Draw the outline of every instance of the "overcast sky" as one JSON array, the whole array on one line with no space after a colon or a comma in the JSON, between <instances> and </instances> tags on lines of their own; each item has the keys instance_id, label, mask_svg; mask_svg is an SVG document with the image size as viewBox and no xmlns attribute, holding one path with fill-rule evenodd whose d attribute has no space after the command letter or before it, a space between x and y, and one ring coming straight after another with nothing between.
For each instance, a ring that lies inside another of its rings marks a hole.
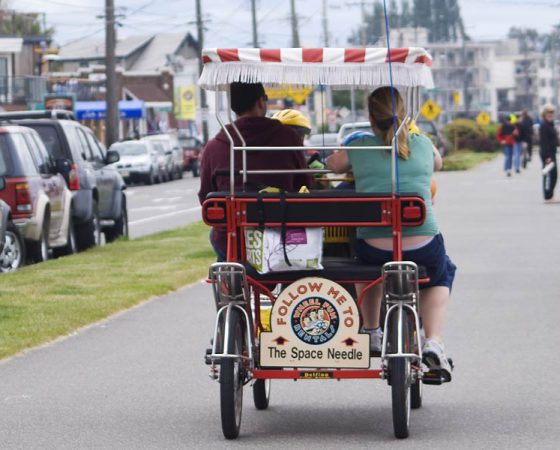
<instances>
[{"instance_id":1,"label":"overcast sky","mask_svg":"<svg viewBox=\"0 0 560 450\"><path fill-rule=\"evenodd\" d=\"M560 0L459 0L460 5L467 32L474 39L503 39L511 26L536 28L539 32L548 32L554 24L560 23ZM188 31L196 35L195 20L195 0L115 0L116 11L124 16L119 19L123 25L117 29L120 37L131 35ZM21 11L45 12L47 25L56 27L55 41L59 44L90 37L103 38L103 20L95 17L103 14L105 0L11 0L11 6ZM206 22L205 47L237 47L252 46L251 15L251 0L201 0L204 18L209 20ZM289 15L290 11L290 0L257 0L258 34L265 47L289 47L291 42ZM348 36L359 23L361 11L358 5L362 0L328 0L328 24L331 46L346 46ZM296 0L296 7L299 18L300 40L303 46L312 47L323 46L322 17L322 0ZM367 6L374 2L365 0Z\"/></svg>"}]
</instances>

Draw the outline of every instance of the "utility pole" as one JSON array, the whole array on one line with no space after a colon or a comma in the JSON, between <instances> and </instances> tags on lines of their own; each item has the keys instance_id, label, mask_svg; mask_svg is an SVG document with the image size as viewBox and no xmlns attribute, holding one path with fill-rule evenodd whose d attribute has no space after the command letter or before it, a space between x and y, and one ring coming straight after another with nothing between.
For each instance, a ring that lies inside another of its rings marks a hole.
<instances>
[{"instance_id":1,"label":"utility pole","mask_svg":"<svg viewBox=\"0 0 560 450\"><path fill-rule=\"evenodd\" d=\"M322 23L323 31L324 43L324 47L329 47L329 41L328 20L327 14L328 6L328 0L323 0L322 5Z\"/></svg>"},{"instance_id":2,"label":"utility pole","mask_svg":"<svg viewBox=\"0 0 560 450\"><path fill-rule=\"evenodd\" d=\"M116 45L115 26L115 9L113 0L106 0L106 5L105 22L106 20L105 53L106 83L106 101L105 140L107 147L119 139L119 124L118 99L116 85L116 66L115 49Z\"/></svg>"},{"instance_id":3,"label":"utility pole","mask_svg":"<svg viewBox=\"0 0 560 450\"><path fill-rule=\"evenodd\" d=\"M202 72L203 68L202 56L203 42L203 25L201 9L201 4L200 0L196 0L196 14L197 30L198 50L198 54L199 76ZM206 92L204 89L200 89L202 123L203 141L204 143L208 142L208 112L206 96ZM217 92L216 95L220 95Z\"/></svg>"},{"instance_id":4,"label":"utility pole","mask_svg":"<svg viewBox=\"0 0 560 450\"><path fill-rule=\"evenodd\" d=\"M292 47L294 48L298 48L301 46L300 43L298 30L298 26L297 15L295 9L295 0L291 0L290 2L291 8L291 15L292 37Z\"/></svg>"},{"instance_id":5,"label":"utility pole","mask_svg":"<svg viewBox=\"0 0 560 450\"><path fill-rule=\"evenodd\" d=\"M251 0L252 18L253 43L253 47L258 49L259 45L257 28L256 9L256 0Z\"/></svg>"}]
</instances>

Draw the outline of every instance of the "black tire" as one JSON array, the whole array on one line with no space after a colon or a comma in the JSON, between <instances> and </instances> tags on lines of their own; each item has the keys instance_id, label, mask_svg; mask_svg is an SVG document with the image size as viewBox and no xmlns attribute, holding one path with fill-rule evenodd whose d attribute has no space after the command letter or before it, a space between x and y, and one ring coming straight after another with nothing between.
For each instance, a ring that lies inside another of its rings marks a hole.
<instances>
[{"instance_id":1,"label":"black tire","mask_svg":"<svg viewBox=\"0 0 560 450\"><path fill-rule=\"evenodd\" d=\"M65 246L59 248L53 249L54 255L58 257L63 256L74 254L78 251L76 235L75 229L72 217L70 217L69 220L67 236L67 242Z\"/></svg>"},{"instance_id":2,"label":"black tire","mask_svg":"<svg viewBox=\"0 0 560 450\"><path fill-rule=\"evenodd\" d=\"M128 220L127 206L126 201L126 196L123 194L121 205L121 213L119 217L115 220L115 223L112 227L108 227L104 229L105 238L108 243L112 242L118 238L123 237L128 238L129 233Z\"/></svg>"},{"instance_id":3,"label":"black tire","mask_svg":"<svg viewBox=\"0 0 560 450\"><path fill-rule=\"evenodd\" d=\"M146 176L146 180L145 183L148 185L153 185L155 182L155 176L153 170L154 169L150 169L150 173Z\"/></svg>"},{"instance_id":4,"label":"black tire","mask_svg":"<svg viewBox=\"0 0 560 450\"><path fill-rule=\"evenodd\" d=\"M253 387L253 397L255 408L258 410L263 410L267 409L269 405L271 385L271 379L259 379L254 382Z\"/></svg>"},{"instance_id":5,"label":"black tire","mask_svg":"<svg viewBox=\"0 0 560 450\"><path fill-rule=\"evenodd\" d=\"M7 272L12 272L23 266L26 260L26 251L24 242L17 228L11 220L7 225L5 233L3 250L0 254L0 272L4 273Z\"/></svg>"},{"instance_id":6,"label":"black tire","mask_svg":"<svg viewBox=\"0 0 560 450\"><path fill-rule=\"evenodd\" d=\"M90 220L76 228L76 235L78 250L82 251L92 247L100 245L101 239L101 229L97 201L93 200L92 215Z\"/></svg>"},{"instance_id":7,"label":"black tire","mask_svg":"<svg viewBox=\"0 0 560 450\"><path fill-rule=\"evenodd\" d=\"M417 409L421 408L422 404L422 388L423 384L422 384L421 380L417 380L410 386L410 403L411 409Z\"/></svg>"},{"instance_id":8,"label":"black tire","mask_svg":"<svg viewBox=\"0 0 560 450\"><path fill-rule=\"evenodd\" d=\"M192 162L192 171L193 177L198 177L199 175L199 162L196 160Z\"/></svg>"},{"instance_id":9,"label":"black tire","mask_svg":"<svg viewBox=\"0 0 560 450\"><path fill-rule=\"evenodd\" d=\"M399 439L403 439L409 436L410 403L411 367L411 363L409 358L389 358L389 379L391 387L393 424L395 437ZM391 313L390 321L389 340L391 349L390 353L398 351L398 309L394 309ZM404 344L404 351L407 352L408 343L410 343L409 329L406 312L403 310L401 314L403 319L402 334Z\"/></svg>"},{"instance_id":10,"label":"black tire","mask_svg":"<svg viewBox=\"0 0 560 450\"><path fill-rule=\"evenodd\" d=\"M178 180L179 179L183 179L183 175L184 177L182 166L179 166L177 169Z\"/></svg>"},{"instance_id":11,"label":"black tire","mask_svg":"<svg viewBox=\"0 0 560 450\"><path fill-rule=\"evenodd\" d=\"M35 241L29 241L27 244L27 253L29 262L36 263L47 261L49 258L49 244L48 240L49 234L49 224L48 215L45 215L43 222L43 226L39 240Z\"/></svg>"},{"instance_id":12,"label":"black tire","mask_svg":"<svg viewBox=\"0 0 560 450\"><path fill-rule=\"evenodd\" d=\"M243 361L230 358L225 358L221 360L220 371L220 384L221 416L222 430L226 439L234 439L238 437L241 423L244 373L243 373ZM244 346L243 332L244 328L241 318L240 312L234 307L230 312L229 323L225 326L229 326L229 344L227 348L232 349L236 353L242 354Z\"/></svg>"}]
</instances>

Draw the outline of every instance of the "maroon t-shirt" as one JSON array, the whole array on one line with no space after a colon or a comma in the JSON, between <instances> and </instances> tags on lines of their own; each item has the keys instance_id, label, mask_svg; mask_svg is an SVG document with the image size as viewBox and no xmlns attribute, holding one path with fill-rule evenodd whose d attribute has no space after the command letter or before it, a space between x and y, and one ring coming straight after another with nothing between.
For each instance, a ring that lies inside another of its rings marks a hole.
<instances>
[{"instance_id":1,"label":"maroon t-shirt","mask_svg":"<svg viewBox=\"0 0 560 450\"><path fill-rule=\"evenodd\" d=\"M229 192L230 188L229 172L230 164L230 141L222 129L214 139L210 140L205 147L202 155L200 176L201 184L198 195L201 204L209 192ZM263 117L241 117L235 123L246 142L246 146L302 146L301 138L295 131L276 120ZM307 167L303 151L249 151L247 155L247 166L248 170L269 169L283 170L290 169L303 169ZM298 191L302 185L311 186L311 177L306 174L249 174L247 178L249 191L256 191L268 186L273 186L288 191ZM227 239L225 229L215 228L212 235L220 248L225 252ZM234 163L236 172L242 169L242 152L236 150ZM241 175L236 175L235 180L235 189L238 193L243 190L243 180ZM229 124L228 129L234 138L236 145L241 145L234 130ZM226 175L215 175L216 170L227 171Z\"/></svg>"}]
</instances>

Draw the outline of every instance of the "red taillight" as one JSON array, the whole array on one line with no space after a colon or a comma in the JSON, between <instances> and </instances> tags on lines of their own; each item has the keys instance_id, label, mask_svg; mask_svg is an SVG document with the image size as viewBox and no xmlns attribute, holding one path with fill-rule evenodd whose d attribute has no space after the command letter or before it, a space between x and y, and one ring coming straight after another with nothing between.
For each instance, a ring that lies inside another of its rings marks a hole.
<instances>
[{"instance_id":1,"label":"red taillight","mask_svg":"<svg viewBox=\"0 0 560 450\"><path fill-rule=\"evenodd\" d=\"M69 189L72 190L79 190L80 188L80 181L76 164L71 164L71 169L69 173Z\"/></svg>"},{"instance_id":2,"label":"red taillight","mask_svg":"<svg viewBox=\"0 0 560 450\"><path fill-rule=\"evenodd\" d=\"M16 195L16 208L17 212L23 212L28 213L32 212L32 202L28 183L18 183L15 185Z\"/></svg>"}]
</instances>

